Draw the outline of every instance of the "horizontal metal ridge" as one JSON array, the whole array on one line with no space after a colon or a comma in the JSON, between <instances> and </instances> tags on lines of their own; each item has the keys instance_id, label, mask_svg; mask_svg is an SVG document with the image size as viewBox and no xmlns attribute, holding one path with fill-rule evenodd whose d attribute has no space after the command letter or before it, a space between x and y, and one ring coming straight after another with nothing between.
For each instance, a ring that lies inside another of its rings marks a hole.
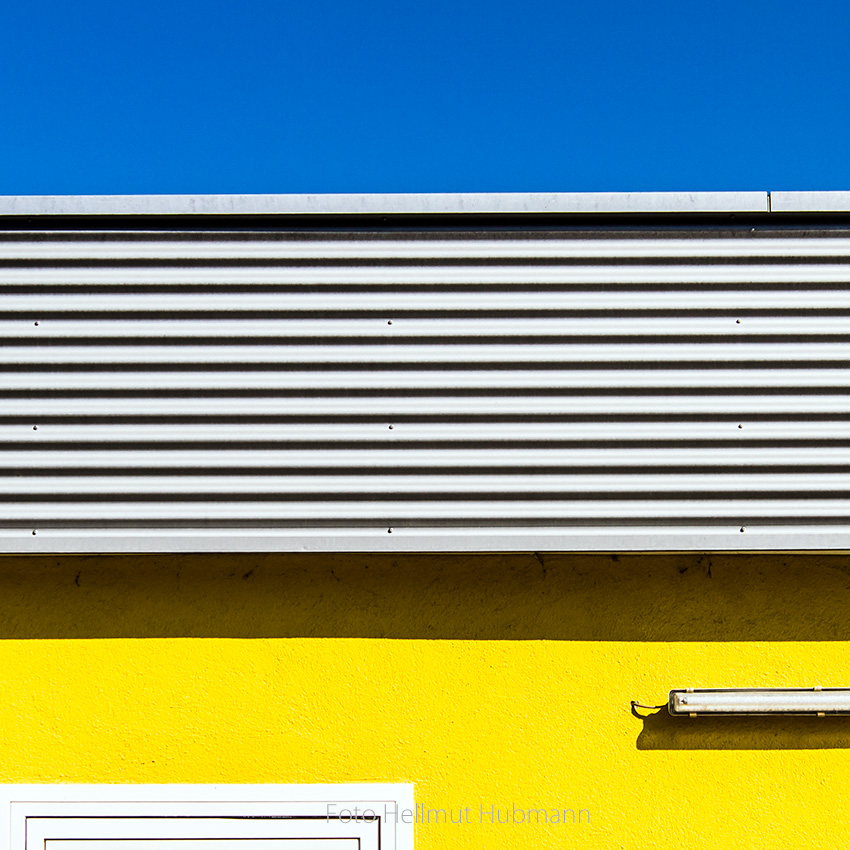
<instances>
[{"instance_id":1,"label":"horizontal metal ridge","mask_svg":"<svg viewBox=\"0 0 850 850\"><path fill-rule=\"evenodd\" d=\"M844 342L810 340L782 342L729 341L646 342L638 349L621 347L620 341L541 342L525 351L522 362L516 358L516 346L501 340L472 341L447 337L422 341L410 337L403 343L391 340L380 343L316 339L312 345L283 338L276 345L261 341L255 344L212 338L202 340L207 349L199 352L194 340L128 339L121 346L112 339L58 338L39 345L39 340L6 336L2 350L1 371L114 371L229 371L236 368L257 371L292 370L368 371L378 369L397 371L445 369L449 370L504 369L515 371L545 369L629 369L658 367L672 369L723 368L812 368L823 362L826 368L844 367L850 356L850 332Z\"/></svg>"},{"instance_id":2,"label":"horizontal metal ridge","mask_svg":"<svg viewBox=\"0 0 850 850\"><path fill-rule=\"evenodd\" d=\"M325 497L314 501L271 502L255 497L250 501L220 501L198 497L177 507L169 500L158 498L148 502L138 495L131 501L121 501L111 498L93 504L77 500L67 503L56 500L40 500L36 506L20 501L3 506L2 514L7 522L43 525L38 518L45 518L51 526L64 521L92 520L118 524L126 520L141 522L153 520L181 521L188 526L199 520L287 522L300 522L306 525L321 519L343 528L352 521L384 525L402 526L407 522L436 523L465 521L471 525L482 519L492 523L543 521L567 527L574 522L585 521L600 522L630 519L645 525L662 525L675 520L720 520L745 523L756 517L787 522L789 517L820 522L835 520L847 523L850 498L801 500L792 498L785 502L774 499L725 499L720 502L709 502L701 498L683 499L671 493L667 501L648 501L639 493L631 494L631 500L598 502L585 498L568 501L550 500L521 503L511 500L488 500L478 497L472 500L447 499L437 500L430 494L417 502L403 502L397 496L382 502L355 492L342 502Z\"/></svg>"},{"instance_id":3,"label":"horizontal metal ridge","mask_svg":"<svg viewBox=\"0 0 850 850\"><path fill-rule=\"evenodd\" d=\"M0 424L0 446L24 443L29 451L38 451L60 443L61 447L105 451L118 447L156 449L172 442L182 447L214 445L218 448L269 448L279 444L292 448L312 446L322 448L365 446L375 448L391 448L399 443L406 448L490 447L495 448L593 448L596 444L605 448L728 446L795 448L838 445L850 440L850 426L839 422L791 421L708 421L684 423L671 420L647 421L561 421L533 422L511 419L499 422L475 421L473 432L468 421L395 421L356 422L328 419L321 423L301 424L284 420L271 423L253 423L246 418L238 429L213 422L183 424L175 417L174 421L154 425L136 422L131 433L121 423L111 424Z\"/></svg>"},{"instance_id":4,"label":"horizontal metal ridge","mask_svg":"<svg viewBox=\"0 0 850 850\"><path fill-rule=\"evenodd\" d=\"M199 470L165 469L155 476L141 474L152 470L124 470L104 475L105 470L71 469L63 476L53 473L29 477L20 470L0 470L0 501L15 502L29 496L31 501L109 499L114 495L124 501L155 499L163 502L214 499L218 501L303 501L356 499L368 494L370 498L415 500L482 499L509 501L516 499L546 501L588 499L604 501L674 498L700 500L850 498L850 465L801 470L802 464L768 471L763 467L714 470L697 468L689 473L640 467L636 469L571 470L569 475L548 469L537 476L516 468L484 467L473 471L450 468L393 470L390 477L382 470L321 469L306 475L304 470L267 470L267 474L258 477L253 469L200 470L216 474L198 475ZM786 478L789 472L795 476L792 483Z\"/></svg>"},{"instance_id":5,"label":"horizontal metal ridge","mask_svg":"<svg viewBox=\"0 0 850 850\"><path fill-rule=\"evenodd\" d=\"M732 521L668 522L660 527L621 522L575 524L567 527L545 523L500 523L416 524L400 527L350 524L342 528L324 526L318 522L271 526L264 521L232 523L218 519L197 521L193 527L165 522L122 523L84 522L53 528L1 523L0 552L114 553L161 552L231 552L320 551L343 552L447 552L470 551L491 552L610 551L614 548L625 551L717 550L754 551L845 550L850 532L850 523L838 521L810 522L787 516L784 522L772 519L741 526Z\"/></svg>"},{"instance_id":6,"label":"horizontal metal ridge","mask_svg":"<svg viewBox=\"0 0 850 850\"><path fill-rule=\"evenodd\" d=\"M69 284L124 286L242 286L257 287L296 285L307 293L309 285L329 288L334 285L356 294L358 286L380 292L382 284L403 285L402 293L418 287L434 296L455 288L533 284L541 287L559 284L570 292L582 284L636 284L650 287L669 284L734 283L739 285L791 283L803 288L819 283L847 283L848 265L846 258L829 257L813 262L754 262L700 263L697 258L690 262L653 264L640 262L563 264L555 263L494 263L435 265L412 263L403 266L383 263L372 266L317 264L302 266L233 264L225 266L190 264L129 267L75 265L71 267L40 267L30 264L0 267L0 286L63 286Z\"/></svg>"},{"instance_id":7,"label":"horizontal metal ridge","mask_svg":"<svg viewBox=\"0 0 850 850\"><path fill-rule=\"evenodd\" d=\"M741 466L781 464L799 467L829 463L847 466L850 460L843 451L829 451L823 447L794 449L748 448L731 446L711 447L710 451L691 449L637 450L633 447L556 449L534 447L500 449L496 447L476 450L465 447L435 451L429 448L388 445L365 454L344 449L321 448L316 450L284 449L268 451L238 448L220 451L212 456L204 450L190 449L168 450L153 448L154 455L136 450L122 451L105 448L94 457L90 453L71 449L7 451L0 450L0 469L10 466L20 470L42 468L115 467L125 469L150 466L196 469L205 467L222 468L256 468L261 475L264 469L314 467L328 470L337 467L346 473L352 467L368 474L369 469L386 468L389 475L412 467L463 468L473 470L477 466L506 466L517 470L539 466L546 468L595 466L605 469L647 464L664 466L700 464L706 471L717 465L736 465Z\"/></svg>"},{"instance_id":8,"label":"horizontal metal ridge","mask_svg":"<svg viewBox=\"0 0 850 850\"><path fill-rule=\"evenodd\" d=\"M845 368L850 364L850 334L845 342L756 343L748 340L734 345L722 343L647 343L639 349L640 357L629 356L635 350L602 340L591 343L539 345L529 348L523 361L516 361L516 347L502 342L473 344L442 339L439 346L411 340L408 345L311 345L294 344L241 346L206 342L209 349L199 353L196 348L183 345L141 344L119 346L108 340L99 349L76 340L66 340L64 345L24 345L8 337L2 350L1 373L112 372L299 372L322 371L341 372L480 371L643 370L656 368L672 370L784 369Z\"/></svg>"},{"instance_id":9,"label":"horizontal metal ridge","mask_svg":"<svg viewBox=\"0 0 850 850\"><path fill-rule=\"evenodd\" d=\"M522 370L454 369L389 369L341 370L313 368L306 370L275 369L263 370L144 371L113 369L105 371L0 371L0 398L40 396L50 398L112 395L166 397L263 397L276 398L363 397L470 396L515 395L565 397L580 394L599 396L709 393L732 396L743 390L758 390L763 394L839 394L850 391L850 377L845 364L812 368L818 364L806 363L801 367L787 368L771 363L748 369L689 368L684 377L680 370L667 368L665 364L648 362L645 369L574 369L568 364L553 364L554 369L540 369L531 364Z\"/></svg>"},{"instance_id":10,"label":"horizontal metal ridge","mask_svg":"<svg viewBox=\"0 0 850 850\"><path fill-rule=\"evenodd\" d=\"M531 238L508 232L483 238L456 232L451 239L396 234L394 238L367 238L367 234L357 233L345 236L329 233L319 240L315 234L305 234L213 232L192 234L104 233L95 238L88 232L0 232L0 262L22 268L128 268L133 262L161 268L223 265L253 268L265 263L355 268L359 265L404 267L427 264L497 266L507 261L515 264L608 265L632 264L733 263L760 264L842 262L850 256L850 237L840 232L818 237L782 236L768 237L756 230L731 238L710 231L687 237L647 238L614 236L607 238L584 238L584 234L552 233Z\"/></svg>"},{"instance_id":11,"label":"horizontal metal ridge","mask_svg":"<svg viewBox=\"0 0 850 850\"><path fill-rule=\"evenodd\" d=\"M850 395L840 388L833 393L808 392L802 395L786 391L770 394L744 386L736 393L692 389L688 392L623 393L614 391L593 394L556 392L521 396L496 391L489 394L409 393L392 395L387 393L321 395L316 393L288 394L280 393L257 397L234 393L226 405L224 393L125 393L123 402L116 404L116 393L67 392L49 397L34 391L5 399L0 407L0 422L27 416L30 423L37 425L41 417L70 417L88 419L92 417L145 418L164 416L175 421L195 415L238 422L249 417L271 417L288 421L296 417L337 418L341 421L356 421L357 417L371 417L377 421L392 422L403 416L426 420L442 417L461 420L467 417L501 421L511 418L522 421L530 416L567 418L592 416L599 419L642 417L646 420L674 416L720 418L737 421L761 414L776 420L796 414L829 417L850 412Z\"/></svg>"}]
</instances>

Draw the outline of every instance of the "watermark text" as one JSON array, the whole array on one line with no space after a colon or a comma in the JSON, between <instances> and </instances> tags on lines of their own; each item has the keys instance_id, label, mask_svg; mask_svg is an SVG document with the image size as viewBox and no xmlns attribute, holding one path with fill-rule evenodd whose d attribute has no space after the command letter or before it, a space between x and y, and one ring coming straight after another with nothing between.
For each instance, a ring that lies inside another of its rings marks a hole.
<instances>
[{"instance_id":1,"label":"watermark text","mask_svg":"<svg viewBox=\"0 0 850 850\"><path fill-rule=\"evenodd\" d=\"M424 803L411 808L399 808L388 804L380 808L328 803L326 817L327 821L336 820L342 823L381 821L385 823L459 825L483 824L520 825L577 825L590 823L590 810L570 807L554 806L479 803L473 806L456 806L428 808Z\"/></svg>"}]
</instances>

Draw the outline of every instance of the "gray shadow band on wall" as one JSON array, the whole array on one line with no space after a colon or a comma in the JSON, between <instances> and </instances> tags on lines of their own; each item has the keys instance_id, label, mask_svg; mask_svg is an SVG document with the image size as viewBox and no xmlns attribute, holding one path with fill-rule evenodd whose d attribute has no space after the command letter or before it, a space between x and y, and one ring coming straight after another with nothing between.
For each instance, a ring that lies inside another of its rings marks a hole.
<instances>
[{"instance_id":1,"label":"gray shadow band on wall","mask_svg":"<svg viewBox=\"0 0 850 850\"><path fill-rule=\"evenodd\" d=\"M532 554L498 555L353 555L341 554L81 556L0 556L0 639L216 637L231 638L350 637L356 638L607 641L830 641L850 639L850 554ZM645 741L675 740L645 729Z\"/></svg>"},{"instance_id":2,"label":"gray shadow band on wall","mask_svg":"<svg viewBox=\"0 0 850 850\"><path fill-rule=\"evenodd\" d=\"M642 718L643 728L637 738L637 750L775 750L842 749L850 748L850 717L844 716L823 717L781 716L713 717L682 718L672 717L665 708Z\"/></svg>"}]
</instances>

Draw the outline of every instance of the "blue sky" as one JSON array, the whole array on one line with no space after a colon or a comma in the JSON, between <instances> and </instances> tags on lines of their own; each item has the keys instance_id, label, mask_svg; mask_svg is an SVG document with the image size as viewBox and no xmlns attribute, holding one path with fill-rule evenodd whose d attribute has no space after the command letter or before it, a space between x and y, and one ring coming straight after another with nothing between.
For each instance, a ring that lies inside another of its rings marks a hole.
<instances>
[{"instance_id":1,"label":"blue sky","mask_svg":"<svg viewBox=\"0 0 850 850\"><path fill-rule=\"evenodd\" d=\"M0 12L0 194L294 192L572 191L850 189L850 3L776 0L644 2L500 2L268 0L139 0L133 4L98 0L7 2Z\"/></svg>"}]
</instances>

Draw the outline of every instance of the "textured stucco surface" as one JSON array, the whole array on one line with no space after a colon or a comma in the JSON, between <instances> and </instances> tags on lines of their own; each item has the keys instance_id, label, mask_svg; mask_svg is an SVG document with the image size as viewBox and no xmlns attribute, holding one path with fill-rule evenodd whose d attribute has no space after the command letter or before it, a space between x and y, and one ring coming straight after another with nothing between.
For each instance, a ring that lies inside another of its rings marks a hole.
<instances>
[{"instance_id":1,"label":"textured stucco surface","mask_svg":"<svg viewBox=\"0 0 850 850\"><path fill-rule=\"evenodd\" d=\"M417 848L647 847L688 842L735 848L841 847L850 845L850 719L670 719L662 713L642 721L631 713L629 700L662 703L670 687L850 686L850 557L845 555L329 556L8 557L0 560L0 782L412 782L425 809L469 807L470 824L417 824ZM588 810L589 825L537 825L480 823L480 806Z\"/></svg>"}]
</instances>

